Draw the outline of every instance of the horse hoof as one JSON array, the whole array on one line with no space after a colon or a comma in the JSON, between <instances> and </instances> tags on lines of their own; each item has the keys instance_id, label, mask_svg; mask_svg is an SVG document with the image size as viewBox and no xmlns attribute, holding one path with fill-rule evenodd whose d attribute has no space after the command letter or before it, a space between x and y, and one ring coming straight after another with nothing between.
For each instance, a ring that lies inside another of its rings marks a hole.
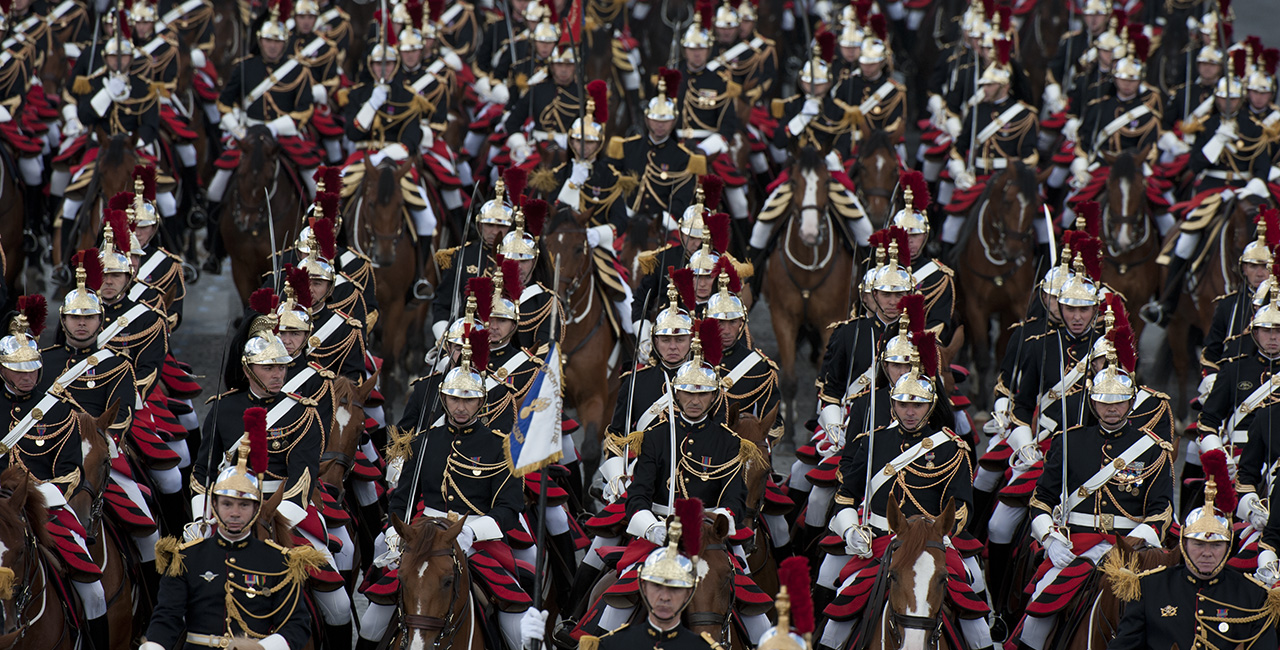
<instances>
[{"instance_id":1,"label":"horse hoof","mask_svg":"<svg viewBox=\"0 0 1280 650\"><path fill-rule=\"evenodd\" d=\"M194 265L184 260L181 265L185 284L189 285L193 285L197 283L200 277L200 270Z\"/></svg>"},{"instance_id":2,"label":"horse hoof","mask_svg":"<svg viewBox=\"0 0 1280 650\"><path fill-rule=\"evenodd\" d=\"M72 279L70 271L68 267L64 265L55 268L52 273L52 278L55 284L61 286L70 286Z\"/></svg>"}]
</instances>

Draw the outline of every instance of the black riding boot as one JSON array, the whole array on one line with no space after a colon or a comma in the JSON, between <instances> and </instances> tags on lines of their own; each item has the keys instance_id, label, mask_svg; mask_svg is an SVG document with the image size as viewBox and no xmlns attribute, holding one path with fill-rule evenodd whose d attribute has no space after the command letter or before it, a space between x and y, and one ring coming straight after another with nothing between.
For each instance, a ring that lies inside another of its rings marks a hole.
<instances>
[{"instance_id":1,"label":"black riding boot","mask_svg":"<svg viewBox=\"0 0 1280 650\"><path fill-rule=\"evenodd\" d=\"M153 559L152 561L141 563L140 570L147 596L153 604L158 603L158 593L160 578L161 577L156 567L156 563Z\"/></svg>"},{"instance_id":2,"label":"black riding boot","mask_svg":"<svg viewBox=\"0 0 1280 650\"><path fill-rule=\"evenodd\" d=\"M153 492L158 512L158 521L165 535L181 537L184 525L191 520L191 514L187 512L189 502L181 491L171 494L165 494L157 492Z\"/></svg>"},{"instance_id":3,"label":"black riding boot","mask_svg":"<svg viewBox=\"0 0 1280 650\"><path fill-rule=\"evenodd\" d=\"M433 299L435 294L435 288L426 278L426 270L431 254L431 240L430 236L419 235L417 239L417 256L416 280L412 290L412 299L423 301L429 301Z\"/></svg>"},{"instance_id":4,"label":"black riding boot","mask_svg":"<svg viewBox=\"0 0 1280 650\"><path fill-rule=\"evenodd\" d=\"M352 646L352 624L349 620L347 623L339 625L331 625L326 623L324 627L325 631L325 647L329 650L351 650Z\"/></svg>"},{"instance_id":5,"label":"black riding boot","mask_svg":"<svg viewBox=\"0 0 1280 650\"><path fill-rule=\"evenodd\" d=\"M1168 264L1166 282L1159 301L1155 303L1149 303L1140 309L1140 316L1149 323L1162 327L1167 325L1177 306L1181 294L1184 276L1189 261L1175 255Z\"/></svg>"},{"instance_id":6,"label":"black riding boot","mask_svg":"<svg viewBox=\"0 0 1280 650\"><path fill-rule=\"evenodd\" d=\"M112 650L110 642L110 627L108 614L97 618L87 620L86 628L82 630L82 635L81 637L84 647L90 650Z\"/></svg>"},{"instance_id":7,"label":"black riding boot","mask_svg":"<svg viewBox=\"0 0 1280 650\"><path fill-rule=\"evenodd\" d=\"M24 211L24 249L29 253L33 253L40 249L38 239L46 231L45 216L45 207L46 203L42 188L30 186L23 184L22 188Z\"/></svg>"},{"instance_id":8,"label":"black riding boot","mask_svg":"<svg viewBox=\"0 0 1280 650\"><path fill-rule=\"evenodd\" d=\"M578 565L565 610L571 613L569 618L576 621L580 619L590 604L588 600L592 588L599 579L603 572L603 568L597 568L584 563Z\"/></svg>"},{"instance_id":9,"label":"black riding boot","mask_svg":"<svg viewBox=\"0 0 1280 650\"><path fill-rule=\"evenodd\" d=\"M997 544L988 542L987 583L988 590L994 607L995 613L1000 614L1003 610L1003 603L1008 595L1005 582L1010 571L1014 553L1014 544Z\"/></svg>"},{"instance_id":10,"label":"black riding boot","mask_svg":"<svg viewBox=\"0 0 1280 650\"><path fill-rule=\"evenodd\" d=\"M987 527L996 493L983 491L974 488L973 493L973 510L974 516L970 517L969 524L969 532L976 537L985 540L987 532Z\"/></svg>"},{"instance_id":11,"label":"black riding boot","mask_svg":"<svg viewBox=\"0 0 1280 650\"><path fill-rule=\"evenodd\" d=\"M551 572L557 593L568 593L573 587L577 565L575 544L571 533L567 532L559 535L550 536L551 546L556 551L552 555Z\"/></svg>"},{"instance_id":12,"label":"black riding boot","mask_svg":"<svg viewBox=\"0 0 1280 650\"><path fill-rule=\"evenodd\" d=\"M228 256L222 239L219 226L221 202L208 201L209 217L207 227L206 247L208 251L208 256L202 266L202 271L215 275L222 275L222 262Z\"/></svg>"}]
</instances>

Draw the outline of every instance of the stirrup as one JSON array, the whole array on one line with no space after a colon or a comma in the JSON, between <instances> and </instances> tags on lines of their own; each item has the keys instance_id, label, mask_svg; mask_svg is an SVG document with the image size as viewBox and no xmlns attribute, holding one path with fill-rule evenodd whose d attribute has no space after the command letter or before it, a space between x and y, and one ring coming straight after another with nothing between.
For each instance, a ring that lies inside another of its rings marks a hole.
<instances>
[{"instance_id":1,"label":"stirrup","mask_svg":"<svg viewBox=\"0 0 1280 650\"><path fill-rule=\"evenodd\" d=\"M1167 323L1169 318L1163 304L1157 301L1152 301L1142 306L1139 311L1140 318L1149 324L1159 327L1164 327Z\"/></svg>"},{"instance_id":2,"label":"stirrup","mask_svg":"<svg viewBox=\"0 0 1280 650\"><path fill-rule=\"evenodd\" d=\"M430 282L424 279L418 279L413 286L412 291L413 297L418 300L425 301L430 301L434 299L435 293L435 288Z\"/></svg>"}]
</instances>

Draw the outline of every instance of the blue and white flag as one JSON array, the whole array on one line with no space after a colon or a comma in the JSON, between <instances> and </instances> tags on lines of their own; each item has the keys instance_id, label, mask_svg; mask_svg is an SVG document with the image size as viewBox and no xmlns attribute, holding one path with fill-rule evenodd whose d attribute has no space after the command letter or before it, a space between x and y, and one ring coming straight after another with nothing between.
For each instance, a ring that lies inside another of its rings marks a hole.
<instances>
[{"instance_id":1,"label":"blue and white flag","mask_svg":"<svg viewBox=\"0 0 1280 650\"><path fill-rule=\"evenodd\" d=\"M543 368L538 371L516 415L514 428L504 445L508 464L514 476L520 477L560 461L563 455L562 446L562 424L563 400L561 363L557 345L551 342L545 358Z\"/></svg>"}]
</instances>

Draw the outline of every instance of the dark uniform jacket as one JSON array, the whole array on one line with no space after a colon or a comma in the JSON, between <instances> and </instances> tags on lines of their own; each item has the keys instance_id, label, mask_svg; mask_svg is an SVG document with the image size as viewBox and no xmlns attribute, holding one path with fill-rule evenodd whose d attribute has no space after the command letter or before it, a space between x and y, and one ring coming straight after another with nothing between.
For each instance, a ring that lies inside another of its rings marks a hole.
<instances>
[{"instance_id":1,"label":"dark uniform jacket","mask_svg":"<svg viewBox=\"0 0 1280 650\"><path fill-rule=\"evenodd\" d=\"M356 118L372 94L378 82L369 79L353 88L348 96L345 111L345 135L359 148L379 149L390 144L401 143L406 147L411 155L417 154L422 140L421 117L430 113L425 110L426 102L409 86L402 73L398 73L388 82L389 90L386 101L375 113L372 122L368 124L360 123ZM329 192L340 188L327 188Z\"/></svg>"},{"instance_id":2,"label":"dark uniform jacket","mask_svg":"<svg viewBox=\"0 0 1280 650\"><path fill-rule=\"evenodd\" d=\"M882 533L889 532L883 523L877 523L875 516L885 517L890 498L900 504L903 516L924 515L933 518L939 518L951 499L955 499L956 517L962 528L972 502L973 469L969 445L949 429L944 429L947 438L940 444L923 444L924 453L904 467L879 487L870 498L871 521L865 521ZM861 507L865 499L868 464L868 444L872 444L870 469L873 474L887 475L886 468L898 456L939 432L926 424L915 432L906 432L896 425L877 429L870 438L866 432L859 432L854 440L846 442L841 459L841 483L835 497L835 510Z\"/></svg>"},{"instance_id":3,"label":"dark uniform jacket","mask_svg":"<svg viewBox=\"0 0 1280 650\"><path fill-rule=\"evenodd\" d=\"M141 143L150 144L154 143L158 134L158 126L160 122L158 96L147 78L131 74L127 80L128 96L122 101L111 100L101 113L93 105L92 99L100 92L105 92L105 84L110 75L106 73L89 78L90 90L77 103L78 118L87 129L102 128L108 135L135 134Z\"/></svg>"},{"instance_id":4,"label":"dark uniform jacket","mask_svg":"<svg viewBox=\"0 0 1280 650\"><path fill-rule=\"evenodd\" d=\"M103 303L103 329L107 328L121 318L126 318L126 325L105 346L125 356L132 364L139 391L145 398L159 379L168 351L168 337L167 320L164 314L152 308L138 310L132 317L128 316L137 303L125 296L113 304Z\"/></svg>"},{"instance_id":5,"label":"dark uniform jacket","mask_svg":"<svg viewBox=\"0 0 1280 650\"><path fill-rule=\"evenodd\" d=\"M735 107L735 100L741 89L732 81L731 74L724 70L714 71L704 68L698 71L690 71L685 63L681 63L678 68L682 76L678 96L679 117L676 126L676 136L692 138L696 145L711 134L705 133L687 136L683 135L685 130L703 131L721 134L728 141L741 130Z\"/></svg>"},{"instance_id":6,"label":"dark uniform jacket","mask_svg":"<svg viewBox=\"0 0 1280 650\"><path fill-rule=\"evenodd\" d=\"M973 172L978 175L991 174L1016 161L1020 161L1033 166L1037 161L1038 118L1036 108L1024 103L1017 103L1010 98L999 102L983 102L974 109L977 113L963 121L961 134L954 142L956 154L961 160L968 160L970 143L973 144ZM1016 104L1024 109L984 140L979 140L979 135L984 133L993 122L1000 118Z\"/></svg>"},{"instance_id":7,"label":"dark uniform jacket","mask_svg":"<svg viewBox=\"0 0 1280 650\"><path fill-rule=\"evenodd\" d=\"M1271 163L1275 136L1269 136L1264 130L1262 119L1245 110L1239 110L1235 116L1226 116L1215 112L1206 122L1191 148L1190 169L1195 175L1207 170L1232 172L1236 177L1232 184L1242 185L1249 179L1243 174L1249 174L1253 177L1267 179ZM1220 125L1227 121L1234 122L1237 135L1232 143L1235 151L1225 146L1216 161L1209 161L1203 150L1213 137ZM1219 179L1207 179L1212 184L1215 180L1219 186L1227 181Z\"/></svg>"},{"instance_id":8,"label":"dark uniform jacket","mask_svg":"<svg viewBox=\"0 0 1280 650\"><path fill-rule=\"evenodd\" d=\"M636 320L652 319L669 305L666 294L669 279L667 267L684 268L695 249L687 249L682 245L677 243L663 246L653 251L646 251L640 254L640 266L643 274L633 293L631 308L632 318Z\"/></svg>"},{"instance_id":9,"label":"dark uniform jacket","mask_svg":"<svg viewBox=\"0 0 1280 650\"><path fill-rule=\"evenodd\" d=\"M439 250L436 258L441 270L439 288L432 303L432 322L444 321L450 322L451 317L455 319L463 316L464 297L468 280L481 275L487 275L491 269L497 268L492 251L487 248L480 239L476 238L462 247ZM451 314L455 292L461 301L456 314Z\"/></svg>"},{"instance_id":10,"label":"dark uniform jacket","mask_svg":"<svg viewBox=\"0 0 1280 650\"><path fill-rule=\"evenodd\" d=\"M660 360L655 365L645 365L632 372L625 372L621 379L621 385L611 422L607 430L614 435L625 436L635 431L646 429L648 425L641 422L642 416L650 423L657 420L666 409L667 402L658 403L668 393L667 382L674 379L679 367L669 368Z\"/></svg>"},{"instance_id":11,"label":"dark uniform jacket","mask_svg":"<svg viewBox=\"0 0 1280 650\"><path fill-rule=\"evenodd\" d=\"M1204 403L1198 419L1197 430L1201 436L1216 434L1222 437L1224 444L1228 444L1232 431L1222 431L1228 419L1265 382L1272 382L1272 392L1252 411L1239 417L1234 429L1238 431L1248 431L1256 415L1262 407L1275 402L1280 395L1280 391L1275 391L1273 376L1280 368L1280 363L1268 359L1261 354L1251 338L1246 338L1244 345L1245 351L1240 357L1224 365L1220 371L1211 391Z\"/></svg>"},{"instance_id":12,"label":"dark uniform jacket","mask_svg":"<svg viewBox=\"0 0 1280 650\"><path fill-rule=\"evenodd\" d=\"M355 381L363 380L365 369L365 344L363 323L350 315L335 309L327 303L319 309L312 311L312 334L308 344L308 354L312 361L338 376L346 377ZM322 330L331 320L339 324L326 336L321 336Z\"/></svg>"},{"instance_id":13,"label":"dark uniform jacket","mask_svg":"<svg viewBox=\"0 0 1280 650\"><path fill-rule=\"evenodd\" d=\"M877 315L856 318L836 325L828 342L818 374L817 381L820 404L839 404L849 390L850 384L861 379L863 374L871 365L873 360L883 348L884 338L896 335L898 327L893 327L891 331L888 326L897 322L885 324ZM856 387L853 392L859 392L869 381Z\"/></svg>"},{"instance_id":14,"label":"dark uniform jacket","mask_svg":"<svg viewBox=\"0 0 1280 650\"><path fill-rule=\"evenodd\" d=\"M1078 130L1077 151L1090 155L1102 156L1108 164L1115 155L1125 151L1139 151L1150 145L1154 145L1159 138L1163 107L1160 94L1145 87L1140 87L1136 95L1130 100L1121 100L1113 90L1099 102L1092 105L1085 111ZM1121 117L1133 111L1144 104L1148 110L1141 115L1127 121L1110 135L1106 135L1108 126Z\"/></svg>"},{"instance_id":15,"label":"dark uniform jacket","mask_svg":"<svg viewBox=\"0 0 1280 650\"><path fill-rule=\"evenodd\" d=\"M600 637L598 643L598 650L634 650L640 648L653 648L657 650L703 650L716 647L701 636L680 625L666 631L659 631L646 621L634 624L626 624Z\"/></svg>"},{"instance_id":16,"label":"dark uniform jacket","mask_svg":"<svg viewBox=\"0 0 1280 650\"><path fill-rule=\"evenodd\" d=\"M742 448L745 443L724 422L723 410L712 408L700 422L690 422L677 412L674 420L680 456L677 460L675 498L700 498L707 509L726 508L740 521L745 515L746 484L744 478ZM626 501L626 511L629 517L642 510L651 510L655 504L671 508L670 502L671 423L664 417L645 430Z\"/></svg>"},{"instance_id":17,"label":"dark uniform jacket","mask_svg":"<svg viewBox=\"0 0 1280 650\"><path fill-rule=\"evenodd\" d=\"M1218 372L1221 364L1244 353L1245 341L1252 341L1247 330L1256 309L1253 303L1253 291L1238 289L1217 299L1214 310L1210 328L1204 339L1200 362L1202 370L1210 372Z\"/></svg>"},{"instance_id":18,"label":"dark uniform jacket","mask_svg":"<svg viewBox=\"0 0 1280 650\"><path fill-rule=\"evenodd\" d=\"M94 358L106 357L100 362L91 364L86 371L68 385L63 385L66 399L78 408L95 417L100 417L114 404L117 409L115 420L110 428L118 441L129 429L136 397L134 370L127 357L109 351ZM50 389L62 374L98 351L95 345L81 351L64 343L41 350L43 373L41 379L41 391Z\"/></svg>"},{"instance_id":19,"label":"dark uniform jacket","mask_svg":"<svg viewBox=\"0 0 1280 650\"><path fill-rule=\"evenodd\" d=\"M289 115L298 123L308 120L313 110L311 87L313 83L306 65L294 65L287 74L244 110L248 118L265 122L269 122L283 115ZM258 85L282 67L290 60L287 52L277 63L268 63L260 56L250 56L232 65L231 72L223 87L218 100L219 107L224 113L234 106L241 106L242 95L247 100Z\"/></svg>"},{"instance_id":20,"label":"dark uniform jacket","mask_svg":"<svg viewBox=\"0 0 1280 650\"><path fill-rule=\"evenodd\" d=\"M692 202L696 176L706 173L706 158L682 145L674 135L659 143L644 135L628 137L613 136L608 145L606 154L618 176L633 176L638 183L636 190L627 200L627 205L634 214L654 217L665 211L677 219Z\"/></svg>"},{"instance_id":21,"label":"dark uniform jacket","mask_svg":"<svg viewBox=\"0 0 1280 650\"><path fill-rule=\"evenodd\" d=\"M1088 359L1092 346L1101 335L1100 329L1087 329L1079 336L1072 336L1065 326L1053 326L1042 336L1029 338L1023 351L1021 377L1013 402L1013 419L1016 424L1029 426L1034 434L1044 428L1035 419L1035 413L1040 404L1041 396L1055 389L1066 375L1071 374L1072 367L1083 363L1086 367L1066 389L1065 416L1061 390L1039 417L1051 419L1057 426L1052 428L1054 434L1079 425L1089 413L1085 400L1085 380L1093 376L1092 368L1087 367Z\"/></svg>"},{"instance_id":22,"label":"dark uniform jacket","mask_svg":"<svg viewBox=\"0 0 1280 650\"><path fill-rule=\"evenodd\" d=\"M809 120L801 133L792 133L788 125L792 119L801 114L808 97L804 95L795 95L786 99L774 100L771 107L772 116L778 121L778 128L774 131L772 143L775 147L784 150L797 150L805 146L813 146L821 152L830 151L834 148L847 156L852 142L849 133L854 124L852 114L847 105L842 105L829 93L820 99L820 112Z\"/></svg>"},{"instance_id":23,"label":"dark uniform jacket","mask_svg":"<svg viewBox=\"0 0 1280 650\"><path fill-rule=\"evenodd\" d=\"M50 408L44 409L26 434L0 461L4 468L16 463L24 467L37 480L69 479L83 464L82 435L98 435L91 431L82 431L77 416L79 412L68 399L57 399ZM24 396L15 395L6 384L0 390L0 412L4 417L2 429L6 435L37 407L45 396L44 390L36 390ZM63 493L69 493L75 482L62 487Z\"/></svg>"},{"instance_id":24,"label":"dark uniform jacket","mask_svg":"<svg viewBox=\"0 0 1280 650\"><path fill-rule=\"evenodd\" d=\"M509 134L521 132L527 120L532 120L534 130L543 131L549 134L564 134L569 132L570 128L583 109L582 98L584 94L579 83L575 80L564 86L557 85L550 77L531 86L525 93L511 101L509 115L504 125L505 132ZM531 141L540 140L535 136Z\"/></svg>"},{"instance_id":25,"label":"dark uniform jacket","mask_svg":"<svg viewBox=\"0 0 1280 650\"><path fill-rule=\"evenodd\" d=\"M1107 650L1163 650L1174 647L1198 650L1257 650L1276 646L1276 628L1267 606L1267 590L1241 573L1227 568L1208 580L1195 577L1183 563L1172 567L1161 567L1144 574L1140 580L1141 598L1126 604L1115 638L1107 646ZM1248 638L1254 641L1240 643Z\"/></svg>"},{"instance_id":26,"label":"dark uniform jacket","mask_svg":"<svg viewBox=\"0 0 1280 650\"><path fill-rule=\"evenodd\" d=\"M763 420L771 412L776 413L779 405L777 365L760 350L748 345L745 321L744 330L735 343L723 351L723 356L718 372L727 405L736 407L741 414L750 413ZM740 378L730 381L730 374L740 367L745 371Z\"/></svg>"},{"instance_id":27,"label":"dark uniform jacket","mask_svg":"<svg viewBox=\"0 0 1280 650\"><path fill-rule=\"evenodd\" d=\"M163 305L151 305L155 308L166 313L167 324L170 332L176 331L181 324L186 288L180 258L159 246L157 234L143 249L143 256L138 275L129 288L130 296L135 302L140 299L132 297L135 286L144 285L152 287L162 296ZM154 258L156 263L151 263Z\"/></svg>"}]
</instances>

